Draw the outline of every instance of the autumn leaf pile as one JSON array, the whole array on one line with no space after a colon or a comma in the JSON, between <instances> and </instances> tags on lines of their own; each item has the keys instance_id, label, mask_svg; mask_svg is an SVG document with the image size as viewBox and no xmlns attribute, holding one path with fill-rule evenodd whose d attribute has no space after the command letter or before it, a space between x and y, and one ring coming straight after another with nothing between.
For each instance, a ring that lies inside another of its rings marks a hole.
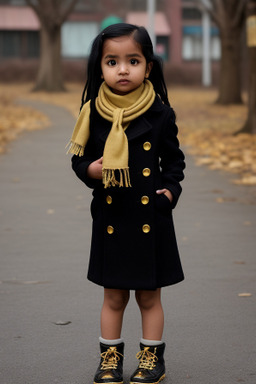
<instances>
[{"instance_id":1,"label":"autumn leaf pile","mask_svg":"<svg viewBox=\"0 0 256 384\"><path fill-rule=\"evenodd\" d=\"M242 128L246 120L247 114L246 102L242 105L219 106L215 102L217 95L217 90L191 87L170 87L169 92L169 97L172 105L176 112L179 129L179 136L182 146L186 151L194 156L198 165L207 166L211 169L217 169L227 171L234 174L233 182L238 184L251 185L256 185L256 135L243 134L233 135ZM0 152L2 152L7 142L16 138L18 134L24 130L37 129L47 124L47 119L40 113L29 108L21 106L14 101L18 98L23 99L35 99L69 108L74 117L78 116L83 85L68 84L68 92L47 94L42 92L38 93L30 93L31 85L7 86L1 87L0 96Z\"/></svg>"},{"instance_id":2,"label":"autumn leaf pile","mask_svg":"<svg viewBox=\"0 0 256 384\"><path fill-rule=\"evenodd\" d=\"M256 185L256 135L244 134L235 135L243 126L247 117L247 109L246 104L240 105L221 106L215 103L217 96L216 90L179 88L170 90L171 101L177 115L177 120L179 127L181 144L187 146L187 152L195 156L197 165L205 165L212 169L224 170L235 174L233 182L237 184L252 185Z\"/></svg>"},{"instance_id":3,"label":"autumn leaf pile","mask_svg":"<svg viewBox=\"0 0 256 384\"><path fill-rule=\"evenodd\" d=\"M16 139L23 131L27 131L39 129L48 125L48 118L38 111L31 108L22 106L16 103L13 98L13 96L10 92L5 93L1 87L0 96L0 154L4 152L8 143L9 142Z\"/></svg>"}]
</instances>

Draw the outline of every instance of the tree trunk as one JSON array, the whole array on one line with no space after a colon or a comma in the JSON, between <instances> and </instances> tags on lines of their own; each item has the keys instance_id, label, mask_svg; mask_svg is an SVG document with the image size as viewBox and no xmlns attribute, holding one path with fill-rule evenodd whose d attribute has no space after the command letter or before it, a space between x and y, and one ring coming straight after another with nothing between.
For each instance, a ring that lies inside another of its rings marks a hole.
<instances>
[{"instance_id":1,"label":"tree trunk","mask_svg":"<svg viewBox=\"0 0 256 384\"><path fill-rule=\"evenodd\" d=\"M248 115L247 120L244 126L239 132L240 133L245 132L243 133L247 133L256 134L256 71L254 71L254 74L250 76L250 81L248 93L249 93L248 111Z\"/></svg>"},{"instance_id":2,"label":"tree trunk","mask_svg":"<svg viewBox=\"0 0 256 384\"><path fill-rule=\"evenodd\" d=\"M256 134L256 0L250 0L247 5L247 44L248 48L249 68L249 78L248 101L248 113L247 120L244 126L238 133L242 132Z\"/></svg>"},{"instance_id":3,"label":"tree trunk","mask_svg":"<svg viewBox=\"0 0 256 384\"><path fill-rule=\"evenodd\" d=\"M61 64L61 26L75 7L77 0L67 0L63 1L59 0L26 0L26 2L34 11L40 21L41 26L40 35L41 44L40 49L40 61L38 74L34 90L37 91L42 90L50 92L55 91L61 91L65 90L63 83Z\"/></svg>"},{"instance_id":4,"label":"tree trunk","mask_svg":"<svg viewBox=\"0 0 256 384\"><path fill-rule=\"evenodd\" d=\"M35 86L34 91L44 90L49 91L61 91L65 90L63 83L62 73L61 68L61 26L56 25L51 29L46 26L42 24L40 34L41 45L40 60L40 64L37 78Z\"/></svg>"},{"instance_id":5,"label":"tree trunk","mask_svg":"<svg viewBox=\"0 0 256 384\"><path fill-rule=\"evenodd\" d=\"M245 0L200 0L203 6L211 15L218 27L220 32L221 44L220 76L219 83L219 96L215 103L222 104L242 104L241 91L241 70L240 66L241 60L241 38L245 16Z\"/></svg>"},{"instance_id":6,"label":"tree trunk","mask_svg":"<svg viewBox=\"0 0 256 384\"><path fill-rule=\"evenodd\" d=\"M238 104L242 103L241 92L241 70L240 66L241 58L241 53L240 38L241 33L240 29L236 29L230 30L225 31L221 31L221 45L222 43L221 52L220 74L219 89L219 95L216 103L221 104Z\"/></svg>"}]
</instances>

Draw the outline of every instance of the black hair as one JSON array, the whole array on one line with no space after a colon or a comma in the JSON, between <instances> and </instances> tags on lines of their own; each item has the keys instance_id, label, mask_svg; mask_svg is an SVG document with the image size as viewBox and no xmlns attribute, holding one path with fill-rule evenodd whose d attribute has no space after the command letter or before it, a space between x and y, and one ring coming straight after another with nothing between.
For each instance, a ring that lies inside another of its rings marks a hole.
<instances>
[{"instance_id":1,"label":"black hair","mask_svg":"<svg viewBox=\"0 0 256 384\"><path fill-rule=\"evenodd\" d=\"M153 66L151 70L148 78L152 83L155 91L160 97L164 104L169 105L167 90L163 74L162 62L161 58L155 55L150 37L146 29L135 25L124 23L118 23L107 27L94 39L88 61L87 70L87 81L84 88L82 96L82 106L86 102L97 97L100 86L103 81L102 77L101 64L102 53L104 41L108 39L113 38L132 35L134 39L141 47L142 51L147 63L153 62Z\"/></svg>"}]
</instances>

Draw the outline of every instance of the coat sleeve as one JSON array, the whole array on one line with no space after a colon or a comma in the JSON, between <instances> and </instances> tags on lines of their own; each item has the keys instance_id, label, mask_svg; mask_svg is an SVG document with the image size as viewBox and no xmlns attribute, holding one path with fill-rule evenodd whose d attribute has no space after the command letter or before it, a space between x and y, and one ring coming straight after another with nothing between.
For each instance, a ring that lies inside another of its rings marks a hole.
<instances>
[{"instance_id":1,"label":"coat sleeve","mask_svg":"<svg viewBox=\"0 0 256 384\"><path fill-rule=\"evenodd\" d=\"M73 155L72 159L71 160L72 164L72 168L76 174L79 179L84 183L86 184L86 186L93 189L98 186L102 184L102 181L88 177L87 172L88 167L93 161L97 160L96 152L94 146L93 141L90 137L88 141L88 142L84 151L84 152L83 156L81 156Z\"/></svg>"},{"instance_id":2,"label":"coat sleeve","mask_svg":"<svg viewBox=\"0 0 256 384\"><path fill-rule=\"evenodd\" d=\"M185 157L179 146L179 142L177 137L178 131L175 114L172 108L168 112L164 125L163 123L161 142L160 143L160 163L162 178L162 187L168 189L173 194L172 208L174 208L177 203L182 190L180 183L184 178L184 174L183 171L185 167Z\"/></svg>"}]
</instances>

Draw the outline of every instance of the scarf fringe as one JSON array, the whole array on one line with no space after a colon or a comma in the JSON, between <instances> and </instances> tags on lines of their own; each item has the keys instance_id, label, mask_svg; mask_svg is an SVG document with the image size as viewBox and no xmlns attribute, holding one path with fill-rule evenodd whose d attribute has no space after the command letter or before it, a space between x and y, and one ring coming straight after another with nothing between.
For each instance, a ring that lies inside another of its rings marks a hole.
<instances>
[{"instance_id":1,"label":"scarf fringe","mask_svg":"<svg viewBox=\"0 0 256 384\"><path fill-rule=\"evenodd\" d=\"M113 186L113 187L117 185L120 187L124 187L123 186L127 187L131 187L130 181L129 168L119 169L109 169L103 168L102 173L104 188L107 188ZM120 181L117 181L115 175L115 171L119 171Z\"/></svg>"},{"instance_id":2,"label":"scarf fringe","mask_svg":"<svg viewBox=\"0 0 256 384\"><path fill-rule=\"evenodd\" d=\"M84 149L85 147L72 141L70 141L66 146L66 148L69 147L67 153L68 155L68 153L80 156L83 156L84 152Z\"/></svg>"}]
</instances>

